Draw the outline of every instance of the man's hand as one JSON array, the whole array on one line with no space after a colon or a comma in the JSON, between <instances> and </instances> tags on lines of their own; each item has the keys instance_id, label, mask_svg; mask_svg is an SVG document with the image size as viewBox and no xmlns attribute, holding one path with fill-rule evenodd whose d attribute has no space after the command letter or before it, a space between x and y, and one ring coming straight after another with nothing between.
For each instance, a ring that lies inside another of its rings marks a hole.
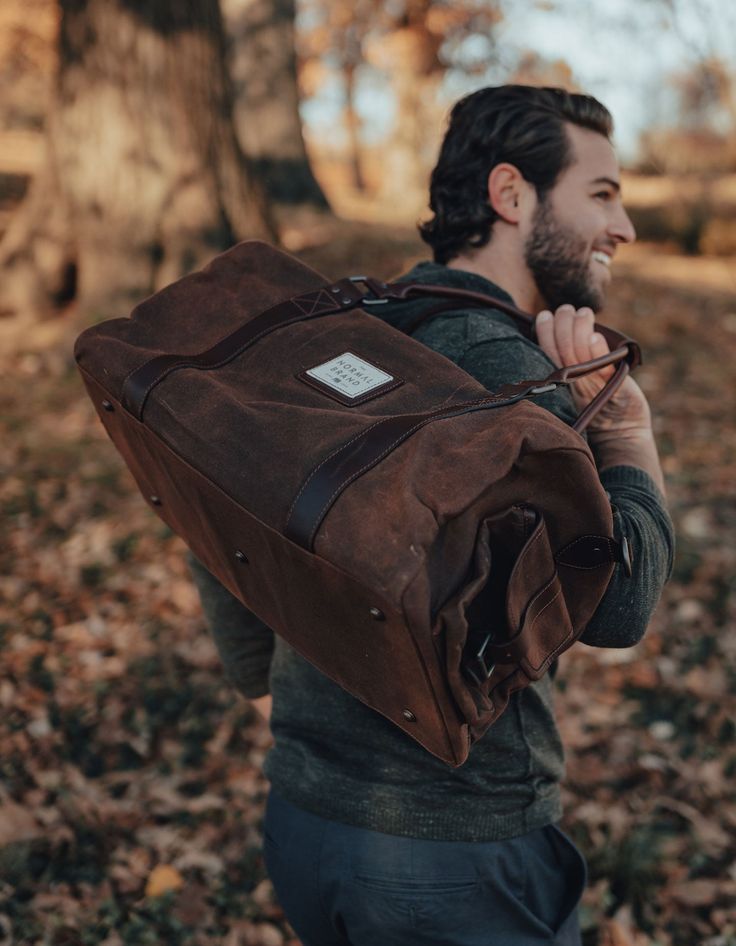
<instances>
[{"instance_id":1,"label":"man's hand","mask_svg":"<svg viewBox=\"0 0 736 946\"><path fill-rule=\"evenodd\" d=\"M623 383L590 423L587 429L589 441L601 470L619 464L638 466L650 474L664 493L663 478L652 431L651 414L646 397L633 379L628 375ZM610 349L604 337L594 330L594 314L591 308L576 309L571 305L562 305L555 312L543 311L536 318L536 331L539 345L557 367L567 366L594 359L608 353ZM578 409L583 409L599 391L615 369L611 366L576 380L570 389Z\"/></svg>"},{"instance_id":2,"label":"man's hand","mask_svg":"<svg viewBox=\"0 0 736 946\"><path fill-rule=\"evenodd\" d=\"M541 312L535 321L539 345L558 367L580 363L605 355L610 350L605 338L594 330L594 314L591 308L574 309L573 305L562 305L553 316L549 311ZM634 380L629 376L613 396L591 422L588 428L589 439L594 442L600 434L614 431L620 436L641 431L651 431L651 415L645 396ZM570 390L578 408L582 409L591 401L614 371L614 367L610 366L575 381Z\"/></svg>"}]
</instances>

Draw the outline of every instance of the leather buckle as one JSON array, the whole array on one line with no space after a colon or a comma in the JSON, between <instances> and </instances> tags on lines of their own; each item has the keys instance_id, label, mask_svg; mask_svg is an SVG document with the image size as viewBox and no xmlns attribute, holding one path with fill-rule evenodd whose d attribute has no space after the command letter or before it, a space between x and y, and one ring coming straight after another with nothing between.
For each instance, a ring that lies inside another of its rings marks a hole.
<instances>
[{"instance_id":1,"label":"leather buckle","mask_svg":"<svg viewBox=\"0 0 736 946\"><path fill-rule=\"evenodd\" d=\"M366 296L361 300L361 305L375 305L388 303L389 299L385 296L384 292L388 288L386 283L382 283L370 277L362 275L354 275L349 277L350 282L356 284L362 283L369 291L373 297Z\"/></svg>"}]
</instances>

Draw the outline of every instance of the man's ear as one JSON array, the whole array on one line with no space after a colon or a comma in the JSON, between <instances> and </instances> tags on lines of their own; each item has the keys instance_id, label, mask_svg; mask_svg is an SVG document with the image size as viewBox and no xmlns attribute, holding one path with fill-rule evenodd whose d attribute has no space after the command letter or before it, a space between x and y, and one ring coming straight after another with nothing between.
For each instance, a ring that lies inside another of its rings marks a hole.
<instances>
[{"instance_id":1,"label":"man's ear","mask_svg":"<svg viewBox=\"0 0 736 946\"><path fill-rule=\"evenodd\" d=\"M500 163L491 170L488 180L488 193L490 205L500 218L509 223L516 224L520 222L523 212L523 207L528 194L529 184L514 165L507 163Z\"/></svg>"}]
</instances>

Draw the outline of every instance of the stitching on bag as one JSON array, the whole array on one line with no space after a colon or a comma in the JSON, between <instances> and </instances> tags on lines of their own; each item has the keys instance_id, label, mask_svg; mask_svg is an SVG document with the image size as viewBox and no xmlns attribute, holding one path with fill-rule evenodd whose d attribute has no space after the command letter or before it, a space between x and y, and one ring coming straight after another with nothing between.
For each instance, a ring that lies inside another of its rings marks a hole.
<instances>
[{"instance_id":1,"label":"stitching on bag","mask_svg":"<svg viewBox=\"0 0 736 946\"><path fill-rule=\"evenodd\" d=\"M304 315L310 316L334 307L336 300L328 294L324 288L310 292L302 294L287 300L294 303ZM307 305L311 305L311 309L306 308ZM304 300L304 308L302 305L302 300Z\"/></svg>"},{"instance_id":2,"label":"stitching on bag","mask_svg":"<svg viewBox=\"0 0 736 946\"><path fill-rule=\"evenodd\" d=\"M428 423L428 419L412 427L407 433L390 444L379 456L372 459L367 463L350 478L349 482L353 482L356 479L365 471L378 463L393 450L396 445L405 439L418 429ZM310 543L318 527L325 510L329 507L336 495L344 489L348 483L341 483L336 488L332 494L323 506L318 515L318 521L317 526L310 535Z\"/></svg>"},{"instance_id":3,"label":"stitching on bag","mask_svg":"<svg viewBox=\"0 0 736 946\"><path fill-rule=\"evenodd\" d=\"M356 434L352 439L341 445L321 461L319 465L313 469L309 476L305 481L294 499L288 511L288 518L290 518L294 507L305 489L324 464L325 464L340 452L358 439L368 433L386 419L382 417L372 425Z\"/></svg>"},{"instance_id":4,"label":"stitching on bag","mask_svg":"<svg viewBox=\"0 0 736 946\"><path fill-rule=\"evenodd\" d=\"M554 596L539 612L535 617L530 627L530 632L532 631L537 621L547 609L549 607L553 604L562 593L562 588L560 588ZM538 665L532 665L535 672L538 672L539 668L543 666L545 662L550 660L554 655L554 651ZM556 571L555 574L546 587L549 587L554 581L558 577ZM569 639L570 633L569 631L565 640Z\"/></svg>"},{"instance_id":5,"label":"stitching on bag","mask_svg":"<svg viewBox=\"0 0 736 946\"><path fill-rule=\"evenodd\" d=\"M537 534L531 538L526 546L522 550L513 567L512 572L509 578L509 586L510 586L517 573L517 567L522 556L532 548L535 542L541 538L545 532L543 526L544 520L542 518L535 528L539 528ZM551 579L546 587L550 584L553 579Z\"/></svg>"},{"instance_id":6,"label":"stitching on bag","mask_svg":"<svg viewBox=\"0 0 736 946\"><path fill-rule=\"evenodd\" d=\"M317 525L310 535L310 543L320 524L322 516L337 494L369 468L378 463L400 443L406 439L418 429L436 419L445 419L441 415L445 409L440 409L430 417L426 417L395 440L379 455L373 458L354 474L350 477L350 481L339 484L319 512ZM361 436L365 435L385 420L385 417L381 419L348 441L323 460L312 472L303 485L289 508L288 517L290 519L295 505L306 487L322 466ZM502 395L492 395L477 402L483 404L496 400L506 400ZM451 412L448 416L452 416Z\"/></svg>"},{"instance_id":7,"label":"stitching on bag","mask_svg":"<svg viewBox=\"0 0 736 946\"><path fill-rule=\"evenodd\" d=\"M558 590L551 600L541 609L535 617L530 627L531 631L538 620L547 608L551 606L562 593L562 589L558 589ZM554 581L557 576L556 575L550 581L544 590L550 586Z\"/></svg>"},{"instance_id":8,"label":"stitching on bag","mask_svg":"<svg viewBox=\"0 0 736 946\"><path fill-rule=\"evenodd\" d=\"M145 390L141 400L141 412L150 391L173 371L183 368L194 368L200 370L215 370L233 360L258 341L265 335L270 334L275 327L271 326L265 328L224 358L213 364L207 364L200 366L195 362L176 363L170 366L153 380ZM164 353L149 359L138 367L131 370L124 379L121 390L124 391L126 385L132 376L160 358L165 357L191 358L191 355L182 356L168 355ZM281 328L307 317L317 314L316 312L305 312L295 301L298 297L294 297L277 304L273 308L294 301L302 314L277 325L275 328ZM211 348L215 347L225 341L233 334L239 331L240 327L216 342ZM199 352L195 357L205 353ZM264 310L263 314L269 310Z\"/></svg>"}]
</instances>

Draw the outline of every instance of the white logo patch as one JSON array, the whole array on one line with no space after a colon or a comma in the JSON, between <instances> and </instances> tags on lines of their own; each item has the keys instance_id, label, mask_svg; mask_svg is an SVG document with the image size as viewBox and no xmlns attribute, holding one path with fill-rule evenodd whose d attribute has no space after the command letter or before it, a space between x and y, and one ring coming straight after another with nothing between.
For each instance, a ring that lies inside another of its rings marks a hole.
<instances>
[{"instance_id":1,"label":"white logo patch","mask_svg":"<svg viewBox=\"0 0 736 946\"><path fill-rule=\"evenodd\" d=\"M366 394L374 389L394 380L392 376L350 352L346 352L326 362L306 371L305 374L311 377L343 395L350 398L357 398Z\"/></svg>"}]
</instances>

